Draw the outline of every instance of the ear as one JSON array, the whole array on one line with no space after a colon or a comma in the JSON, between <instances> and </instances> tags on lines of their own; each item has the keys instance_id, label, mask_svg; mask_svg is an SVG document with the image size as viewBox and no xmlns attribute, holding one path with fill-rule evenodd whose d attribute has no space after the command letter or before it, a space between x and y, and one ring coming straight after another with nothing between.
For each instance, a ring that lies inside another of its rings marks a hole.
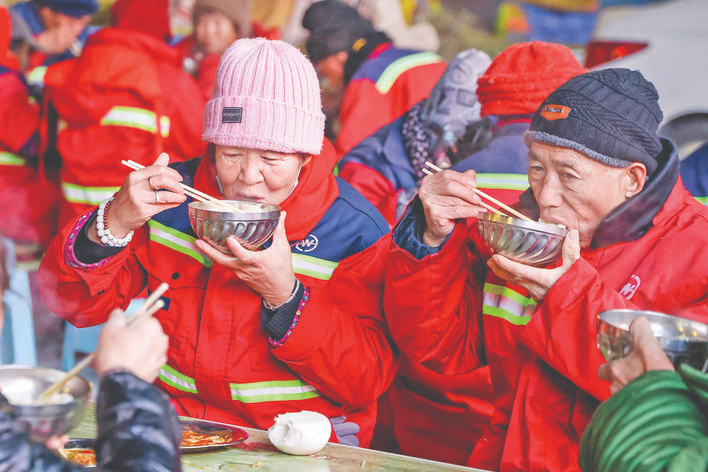
<instances>
[{"instance_id":1,"label":"ear","mask_svg":"<svg viewBox=\"0 0 708 472\"><path fill-rule=\"evenodd\" d=\"M311 155L306 155L302 160L302 165L303 167L307 165L312 159L313 156Z\"/></svg>"},{"instance_id":2,"label":"ear","mask_svg":"<svg viewBox=\"0 0 708 472\"><path fill-rule=\"evenodd\" d=\"M626 198L630 198L641 192L645 184L647 173L645 165L634 161L631 165L625 168L626 172Z\"/></svg>"}]
</instances>

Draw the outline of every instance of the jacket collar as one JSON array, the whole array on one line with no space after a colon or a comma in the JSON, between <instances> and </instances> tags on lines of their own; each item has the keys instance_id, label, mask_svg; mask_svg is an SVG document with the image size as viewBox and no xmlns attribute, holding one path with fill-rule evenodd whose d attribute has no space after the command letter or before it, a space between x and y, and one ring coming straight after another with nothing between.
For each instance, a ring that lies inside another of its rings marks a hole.
<instances>
[{"instance_id":1,"label":"jacket collar","mask_svg":"<svg viewBox=\"0 0 708 472\"><path fill-rule=\"evenodd\" d=\"M639 239L653 226L655 218L664 207L678 181L679 171L679 159L676 145L669 139L661 138L663 149L657 158L659 165L647 182L643 190L638 194L624 202L612 211L600 224L595 233L590 247L594 249L603 248L622 241L629 242ZM533 219L538 219L540 211L530 188L520 196L521 202L530 212Z\"/></svg>"},{"instance_id":2,"label":"jacket collar","mask_svg":"<svg viewBox=\"0 0 708 472\"><path fill-rule=\"evenodd\" d=\"M290 241L304 239L322 218L324 214L339 195L339 189L333 171L337 156L333 146L329 140L325 138L321 154L313 156L308 164L302 168L299 178L299 183L287 199L280 206L282 210L287 212L287 217L285 223L286 235ZM208 151L201 161L195 175L195 188L211 195L223 197L217 185L213 153Z\"/></svg>"}]
</instances>

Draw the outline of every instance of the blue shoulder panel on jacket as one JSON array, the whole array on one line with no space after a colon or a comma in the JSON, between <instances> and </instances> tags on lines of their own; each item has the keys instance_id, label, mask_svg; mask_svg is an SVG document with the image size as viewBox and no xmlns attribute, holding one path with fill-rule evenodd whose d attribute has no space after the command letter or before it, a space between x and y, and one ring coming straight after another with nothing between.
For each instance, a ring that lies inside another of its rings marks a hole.
<instances>
[{"instance_id":1,"label":"blue shoulder panel on jacket","mask_svg":"<svg viewBox=\"0 0 708 472\"><path fill-rule=\"evenodd\" d=\"M164 211L153 216L152 219L161 224L185 234L197 238L193 230L189 221L188 214L187 205L195 200L188 196L186 201L177 207ZM169 167L173 168L179 172L183 178L182 183L188 186L193 186L196 169L201 161L201 156L187 161L170 164Z\"/></svg>"},{"instance_id":2,"label":"blue shoulder panel on jacket","mask_svg":"<svg viewBox=\"0 0 708 472\"><path fill-rule=\"evenodd\" d=\"M359 68L352 77L351 81L367 79L375 83L378 81L381 76L392 63L397 60L410 55L420 53L420 51L401 49L391 47L372 59L366 60Z\"/></svg>"},{"instance_id":3,"label":"blue shoulder panel on jacket","mask_svg":"<svg viewBox=\"0 0 708 472\"><path fill-rule=\"evenodd\" d=\"M389 225L376 208L348 183L337 178L340 194L315 227L305 239L296 242L292 248L293 254L301 254L334 262L338 262L371 246L383 236L389 232Z\"/></svg>"},{"instance_id":4,"label":"blue shoulder panel on jacket","mask_svg":"<svg viewBox=\"0 0 708 472\"><path fill-rule=\"evenodd\" d=\"M403 116L384 126L361 142L347 153L342 159L339 165L340 169L347 163L356 163L373 169L389 180L395 190L417 188L417 182L403 142L402 128L406 115Z\"/></svg>"}]
</instances>

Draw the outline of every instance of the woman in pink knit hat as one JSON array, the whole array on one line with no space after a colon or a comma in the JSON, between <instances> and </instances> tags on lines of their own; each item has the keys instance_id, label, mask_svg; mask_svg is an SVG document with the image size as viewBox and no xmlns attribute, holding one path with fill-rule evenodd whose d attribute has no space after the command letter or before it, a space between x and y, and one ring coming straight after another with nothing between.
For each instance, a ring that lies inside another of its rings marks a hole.
<instances>
[{"instance_id":1,"label":"woman in pink knit hat","mask_svg":"<svg viewBox=\"0 0 708 472\"><path fill-rule=\"evenodd\" d=\"M284 42L244 38L235 42L222 56L212 97L205 108L203 139L210 144L204 157L168 166L168 155L160 155L152 166L131 173L120 190L100 206L76 219L53 241L40 270L43 298L50 309L79 327L102 323L115 305L125 308L133 297L166 281L171 286L164 296L165 308L156 315L171 340L167 359L158 380L181 415L265 429L277 414L303 410L317 411L329 417L333 425L332 441L367 447L372 437L377 398L391 382L397 362L381 310L384 260L389 246L388 225L375 208L351 187L331 174L336 158L333 147L325 138L319 84L313 66L299 51ZM187 204L192 200L183 193L180 182L222 199L259 201L281 205L282 214L272 240L256 251L245 250L234 238L227 240L231 254L223 254L195 236L188 219Z\"/></svg>"}]
</instances>

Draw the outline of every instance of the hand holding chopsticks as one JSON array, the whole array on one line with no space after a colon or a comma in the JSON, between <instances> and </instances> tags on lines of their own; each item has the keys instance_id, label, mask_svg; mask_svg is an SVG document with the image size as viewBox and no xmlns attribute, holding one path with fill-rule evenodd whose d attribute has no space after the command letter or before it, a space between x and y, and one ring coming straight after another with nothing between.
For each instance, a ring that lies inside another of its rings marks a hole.
<instances>
[{"instance_id":1,"label":"hand holding chopsticks","mask_svg":"<svg viewBox=\"0 0 708 472\"><path fill-rule=\"evenodd\" d=\"M517 217L527 221L534 221L516 210L476 188L474 188L474 192L481 197L490 201L509 213ZM428 161L424 163L436 172L432 172L427 169L423 169L423 172L429 175L442 171L443 169ZM490 211L503 216L509 216L498 209L491 206L484 202L481 202L480 205Z\"/></svg>"},{"instance_id":2,"label":"hand holding chopsticks","mask_svg":"<svg viewBox=\"0 0 708 472\"><path fill-rule=\"evenodd\" d=\"M199 201L208 202L227 211L234 212L240 212L241 210L225 203L218 199L184 184L180 183L180 185L186 194ZM144 166L131 160L122 160L121 163L126 166L134 170L140 170L145 168Z\"/></svg>"},{"instance_id":3,"label":"hand holding chopsticks","mask_svg":"<svg viewBox=\"0 0 708 472\"><path fill-rule=\"evenodd\" d=\"M166 283L162 283L154 292L150 294L142 305L133 313L126 318L126 325L133 325L146 318L151 316L165 305L160 298L169 287ZM39 395L37 400L41 402L45 402L53 395L61 390L67 382L80 373L83 368L90 364L96 355L95 351L87 356L58 381L53 384Z\"/></svg>"}]
</instances>

